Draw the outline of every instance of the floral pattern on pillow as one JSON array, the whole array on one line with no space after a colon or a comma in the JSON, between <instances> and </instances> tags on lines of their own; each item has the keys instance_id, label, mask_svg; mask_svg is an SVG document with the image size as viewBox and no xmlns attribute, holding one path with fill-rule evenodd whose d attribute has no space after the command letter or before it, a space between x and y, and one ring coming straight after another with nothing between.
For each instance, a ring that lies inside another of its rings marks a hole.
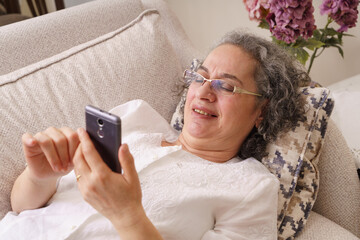
<instances>
[{"instance_id":1,"label":"floral pattern on pillow","mask_svg":"<svg viewBox=\"0 0 360 240\"><path fill-rule=\"evenodd\" d=\"M319 176L316 165L323 143L327 127L328 120L331 114L335 102L329 96L330 92L327 88L317 87L313 84L308 87L304 87L300 89L301 93L306 100L306 118L298 123L297 127L287 133L282 135L273 143L268 144L267 148L268 156L260 161L269 169L269 171L278 177L280 181L280 186L278 204L278 239L292 239L300 234L303 229L308 218L317 196L319 184ZM173 116L171 124L177 131L181 131L183 126L183 115L187 91L185 90Z\"/></svg>"}]
</instances>

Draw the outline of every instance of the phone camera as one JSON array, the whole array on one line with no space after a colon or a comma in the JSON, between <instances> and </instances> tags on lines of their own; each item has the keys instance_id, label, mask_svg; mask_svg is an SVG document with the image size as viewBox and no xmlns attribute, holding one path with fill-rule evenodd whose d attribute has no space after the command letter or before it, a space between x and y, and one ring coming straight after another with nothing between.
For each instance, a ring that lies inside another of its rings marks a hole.
<instances>
[{"instance_id":1,"label":"phone camera","mask_svg":"<svg viewBox=\"0 0 360 240\"><path fill-rule=\"evenodd\" d=\"M101 127L105 124L104 123L102 119L98 119L97 122L100 127Z\"/></svg>"}]
</instances>

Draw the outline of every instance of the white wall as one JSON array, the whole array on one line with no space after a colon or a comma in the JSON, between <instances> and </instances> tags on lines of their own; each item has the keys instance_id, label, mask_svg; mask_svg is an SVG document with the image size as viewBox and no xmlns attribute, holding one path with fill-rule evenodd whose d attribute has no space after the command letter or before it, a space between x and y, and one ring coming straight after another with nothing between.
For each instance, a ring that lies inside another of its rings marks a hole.
<instances>
[{"instance_id":1,"label":"white wall","mask_svg":"<svg viewBox=\"0 0 360 240\"><path fill-rule=\"evenodd\" d=\"M248 15L242 0L166 0L179 19L188 35L193 42L195 46L205 53L212 45L216 41L225 33L235 28L244 28L250 31L270 39L270 31L257 28L257 23L249 20ZM347 32L357 37L343 37L344 45L343 47L345 59L342 58L336 49L326 49L322 55L316 59L310 74L314 81L318 82L325 86L360 73L360 18L356 27ZM315 17L318 28L322 28L327 20L325 16L321 16L318 7L322 1L317 0L313 1L315 8ZM333 26L337 29L337 24Z\"/></svg>"}]
</instances>

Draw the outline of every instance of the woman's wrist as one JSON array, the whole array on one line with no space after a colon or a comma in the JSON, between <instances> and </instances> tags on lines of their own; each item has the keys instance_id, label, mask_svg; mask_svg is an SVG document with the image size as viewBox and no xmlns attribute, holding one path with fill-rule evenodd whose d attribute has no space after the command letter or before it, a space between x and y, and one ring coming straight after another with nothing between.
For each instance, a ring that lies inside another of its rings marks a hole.
<instances>
[{"instance_id":1,"label":"woman's wrist","mask_svg":"<svg viewBox=\"0 0 360 240\"><path fill-rule=\"evenodd\" d=\"M55 187L57 181L60 176L56 176L44 178L39 178L35 176L31 172L31 171L28 166L27 166L24 171L27 179L35 186L42 187L50 186L54 184L55 184Z\"/></svg>"},{"instance_id":2,"label":"woman's wrist","mask_svg":"<svg viewBox=\"0 0 360 240\"><path fill-rule=\"evenodd\" d=\"M119 222L116 219L110 220L123 240L129 239L148 240L158 240L163 239L158 231L147 216L143 208L137 209L130 214L126 217L121 217Z\"/></svg>"},{"instance_id":3,"label":"woman's wrist","mask_svg":"<svg viewBox=\"0 0 360 240\"><path fill-rule=\"evenodd\" d=\"M56 191L56 184L57 178L52 179L40 180L33 177L30 171L27 167L24 171L16 180L12 189L11 194L11 203L13 211L18 212L18 213L24 210L35 209L44 206L51 197Z\"/></svg>"}]
</instances>

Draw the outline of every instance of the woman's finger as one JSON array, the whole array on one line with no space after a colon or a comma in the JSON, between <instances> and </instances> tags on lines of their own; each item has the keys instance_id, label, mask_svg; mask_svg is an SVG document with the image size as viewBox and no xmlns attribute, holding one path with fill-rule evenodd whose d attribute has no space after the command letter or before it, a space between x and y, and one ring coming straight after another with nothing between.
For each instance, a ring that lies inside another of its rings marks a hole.
<instances>
[{"instance_id":1,"label":"woman's finger","mask_svg":"<svg viewBox=\"0 0 360 240\"><path fill-rule=\"evenodd\" d=\"M68 149L69 153L70 161L71 162L74 156L80 142L78 135L74 130L68 127L64 127L59 130L64 134L65 138L66 137L68 144Z\"/></svg>"},{"instance_id":2,"label":"woman's finger","mask_svg":"<svg viewBox=\"0 0 360 240\"><path fill-rule=\"evenodd\" d=\"M74 155L73 160L75 175L77 176L77 180L79 180L79 176L86 178L91 172L91 170L87 163L85 159L82 151L82 147L81 143L80 143L77 148Z\"/></svg>"},{"instance_id":3,"label":"woman's finger","mask_svg":"<svg viewBox=\"0 0 360 240\"><path fill-rule=\"evenodd\" d=\"M130 152L127 144L122 144L119 150L119 160L121 165L123 169L124 174L123 175L127 182L132 183L138 183L139 181L137 172L135 166L134 159L131 153Z\"/></svg>"},{"instance_id":4,"label":"woman's finger","mask_svg":"<svg viewBox=\"0 0 360 240\"><path fill-rule=\"evenodd\" d=\"M68 141L65 135L58 129L53 127L49 127L49 128L45 130L45 134L51 138L53 142L56 151L61 162L61 169L59 170L65 171L67 170L69 166L70 158L68 146Z\"/></svg>"},{"instance_id":5,"label":"woman's finger","mask_svg":"<svg viewBox=\"0 0 360 240\"><path fill-rule=\"evenodd\" d=\"M46 158L53 170L53 171L57 172L61 170L62 169L62 165L56 149L54 144L52 140L48 135L43 132L38 132L34 137L37 141L40 147Z\"/></svg>"},{"instance_id":6,"label":"woman's finger","mask_svg":"<svg viewBox=\"0 0 360 240\"><path fill-rule=\"evenodd\" d=\"M22 143L25 156L26 159L31 158L38 155L42 153L42 151L37 141L31 134L27 133L24 133L22 137Z\"/></svg>"},{"instance_id":7,"label":"woman's finger","mask_svg":"<svg viewBox=\"0 0 360 240\"><path fill-rule=\"evenodd\" d=\"M104 172L108 170L110 170L107 166L103 161L100 156L87 133L82 127L77 130L79 137L81 143L82 153L85 159L91 170L96 170L100 172Z\"/></svg>"}]
</instances>

